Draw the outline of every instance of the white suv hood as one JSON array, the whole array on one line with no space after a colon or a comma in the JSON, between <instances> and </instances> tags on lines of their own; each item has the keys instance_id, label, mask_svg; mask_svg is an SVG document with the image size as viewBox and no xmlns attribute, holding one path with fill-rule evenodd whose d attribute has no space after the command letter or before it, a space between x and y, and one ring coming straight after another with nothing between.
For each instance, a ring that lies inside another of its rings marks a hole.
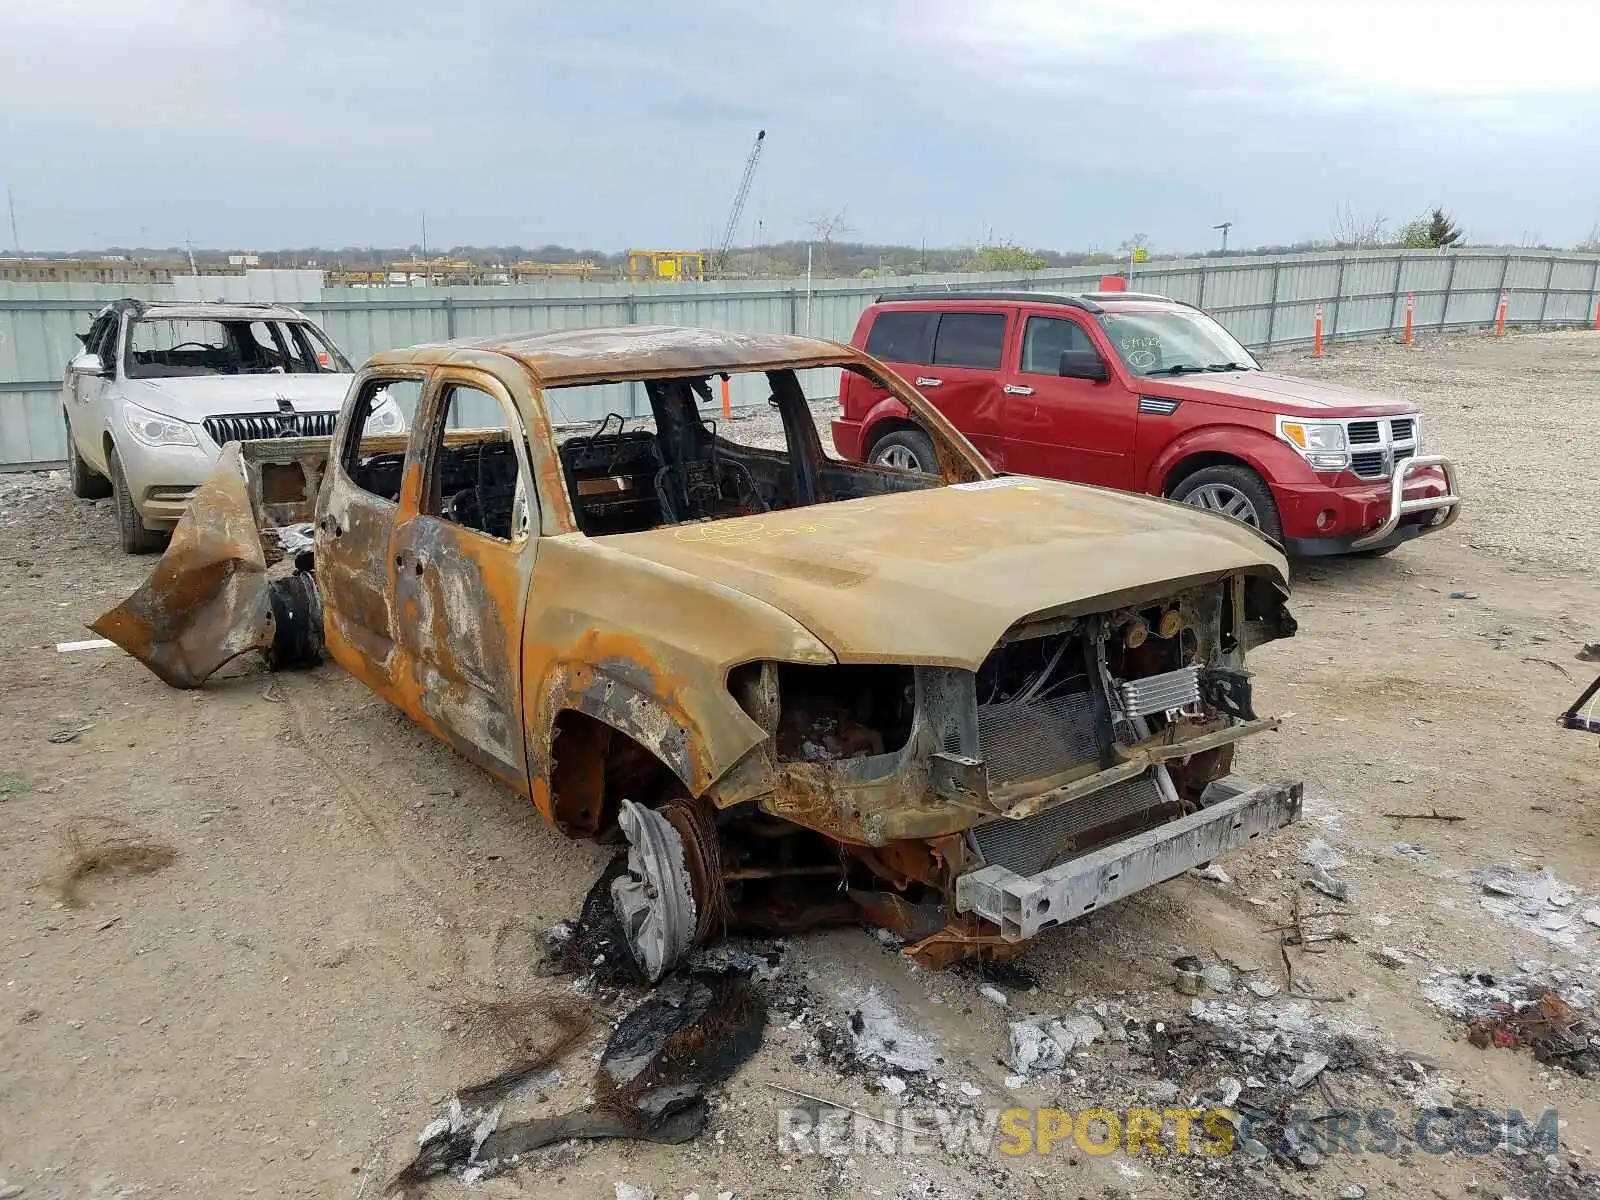
<instances>
[{"instance_id":1,"label":"white suv hood","mask_svg":"<svg viewBox=\"0 0 1600 1200\"><path fill-rule=\"evenodd\" d=\"M280 400L287 400L296 412L338 412L354 375L342 374L272 374L193 376L157 379L127 379L120 390L125 399L162 415L192 423L202 422L207 416L256 413L275 413L281 411Z\"/></svg>"}]
</instances>

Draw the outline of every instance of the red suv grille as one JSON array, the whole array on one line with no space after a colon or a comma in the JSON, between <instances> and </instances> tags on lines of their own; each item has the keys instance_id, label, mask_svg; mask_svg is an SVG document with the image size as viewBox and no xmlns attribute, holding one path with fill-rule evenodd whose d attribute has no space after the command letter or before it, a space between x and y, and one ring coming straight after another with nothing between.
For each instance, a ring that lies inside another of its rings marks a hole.
<instances>
[{"instance_id":1,"label":"red suv grille","mask_svg":"<svg viewBox=\"0 0 1600 1200\"><path fill-rule=\"evenodd\" d=\"M1378 421L1354 421L1349 424L1348 431L1350 445L1369 444L1379 443L1381 439Z\"/></svg>"}]
</instances>

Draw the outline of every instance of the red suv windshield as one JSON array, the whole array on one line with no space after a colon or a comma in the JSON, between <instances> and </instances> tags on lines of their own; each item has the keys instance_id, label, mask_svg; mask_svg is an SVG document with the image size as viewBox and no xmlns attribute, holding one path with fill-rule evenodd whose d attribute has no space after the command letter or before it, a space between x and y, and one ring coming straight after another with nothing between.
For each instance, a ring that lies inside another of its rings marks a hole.
<instances>
[{"instance_id":1,"label":"red suv windshield","mask_svg":"<svg viewBox=\"0 0 1600 1200\"><path fill-rule=\"evenodd\" d=\"M1138 376L1180 374L1188 371L1259 370L1259 365L1246 349L1216 321L1198 310L1154 310L1127 312L1107 311L1098 318L1110 341L1130 372Z\"/></svg>"}]
</instances>

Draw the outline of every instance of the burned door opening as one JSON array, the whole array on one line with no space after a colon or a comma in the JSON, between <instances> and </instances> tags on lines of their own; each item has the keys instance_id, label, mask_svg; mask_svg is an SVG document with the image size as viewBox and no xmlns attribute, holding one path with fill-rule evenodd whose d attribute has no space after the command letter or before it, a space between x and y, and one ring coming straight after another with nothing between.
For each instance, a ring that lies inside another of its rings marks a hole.
<instances>
[{"instance_id":1,"label":"burned door opening","mask_svg":"<svg viewBox=\"0 0 1600 1200\"><path fill-rule=\"evenodd\" d=\"M526 791L528 778L519 686L523 623L536 549L536 509L520 416L506 391L494 379L475 373L445 371L425 403L417 427L419 469L410 476L416 491L402 495L401 516L392 541L394 611L401 654L398 688L412 696L421 719L458 750L510 786ZM472 442L446 444L447 428L474 425Z\"/></svg>"},{"instance_id":2,"label":"burned door opening","mask_svg":"<svg viewBox=\"0 0 1600 1200\"><path fill-rule=\"evenodd\" d=\"M334 440L334 457L316 507L315 544L317 582L326 619L328 646L334 657L386 699L396 699L390 676L396 647L396 632L390 600L391 573L387 569L408 456L407 439L398 435L375 435L368 431L369 415L394 391L401 388L420 396L422 376L377 373L361 379Z\"/></svg>"}]
</instances>

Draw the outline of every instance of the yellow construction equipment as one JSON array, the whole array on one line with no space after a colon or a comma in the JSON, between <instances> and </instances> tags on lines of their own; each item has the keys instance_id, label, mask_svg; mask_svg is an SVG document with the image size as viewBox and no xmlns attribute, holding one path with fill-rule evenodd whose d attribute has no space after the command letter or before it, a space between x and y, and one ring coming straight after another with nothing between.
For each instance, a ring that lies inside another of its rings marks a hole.
<instances>
[{"instance_id":1,"label":"yellow construction equipment","mask_svg":"<svg viewBox=\"0 0 1600 1200\"><path fill-rule=\"evenodd\" d=\"M629 250L628 255L628 279L635 282L650 282L655 281L676 282L689 280L700 281L705 279L705 253L697 251L669 251Z\"/></svg>"}]
</instances>

